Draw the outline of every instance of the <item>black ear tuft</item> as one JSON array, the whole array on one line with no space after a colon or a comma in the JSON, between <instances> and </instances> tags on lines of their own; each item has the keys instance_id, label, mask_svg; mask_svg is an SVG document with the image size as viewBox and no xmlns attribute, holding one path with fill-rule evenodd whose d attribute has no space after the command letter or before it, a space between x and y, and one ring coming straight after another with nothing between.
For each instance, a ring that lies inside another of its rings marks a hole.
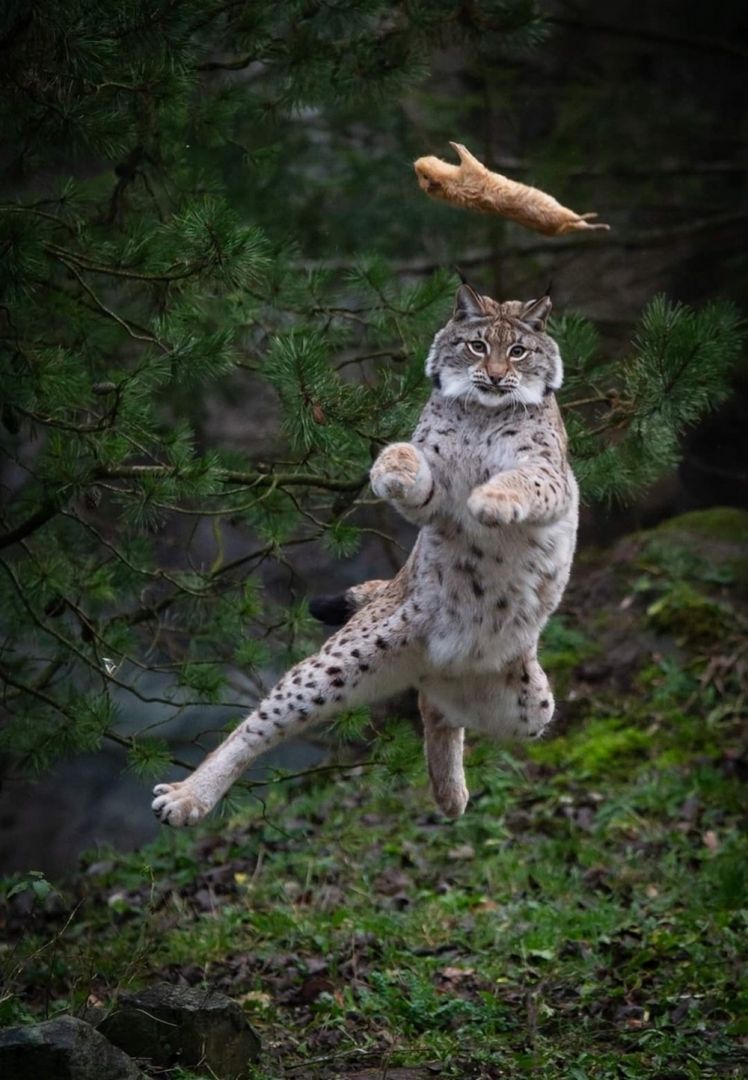
<instances>
[{"instance_id":1,"label":"black ear tuft","mask_svg":"<svg viewBox=\"0 0 748 1080\"><path fill-rule=\"evenodd\" d=\"M458 289L455 300L455 305L453 314L453 318L457 320L469 317L485 317L486 311L481 296L468 284L462 284Z\"/></svg>"},{"instance_id":2,"label":"black ear tuft","mask_svg":"<svg viewBox=\"0 0 748 1080\"><path fill-rule=\"evenodd\" d=\"M546 295L538 299L527 302L524 306L520 315L520 320L530 328L536 331L544 331L551 312L552 306L550 296Z\"/></svg>"},{"instance_id":3,"label":"black ear tuft","mask_svg":"<svg viewBox=\"0 0 748 1080\"><path fill-rule=\"evenodd\" d=\"M454 270L463 285L468 285L470 284L467 278L460 268L459 266L455 265Z\"/></svg>"},{"instance_id":4,"label":"black ear tuft","mask_svg":"<svg viewBox=\"0 0 748 1080\"><path fill-rule=\"evenodd\" d=\"M322 595L312 598L309 602L309 611L314 618L326 625L335 626L340 626L346 623L355 612L356 608L347 597L345 593L334 595Z\"/></svg>"}]
</instances>

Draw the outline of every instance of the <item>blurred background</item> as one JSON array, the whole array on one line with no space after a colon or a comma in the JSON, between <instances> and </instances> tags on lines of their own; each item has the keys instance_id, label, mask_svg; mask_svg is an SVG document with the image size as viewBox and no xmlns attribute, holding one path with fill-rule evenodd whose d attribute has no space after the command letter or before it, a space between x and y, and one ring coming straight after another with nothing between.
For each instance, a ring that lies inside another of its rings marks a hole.
<instances>
[{"instance_id":1,"label":"blurred background","mask_svg":"<svg viewBox=\"0 0 748 1080\"><path fill-rule=\"evenodd\" d=\"M135 847L157 831L148 809L151 780L182 776L228 722L237 721L283 666L319 641L305 599L397 571L414 537L366 488L366 470L382 444L408 433L424 399L423 363L430 339L448 315L459 269L476 288L499 299L530 299L550 288L569 372L599 397L572 425L586 486L581 545L605 547L621 535L693 508L747 505L748 476L744 451L748 406L745 364L705 326L683 331L700 407L673 417L666 446L651 426L627 458L602 455L590 432L616 451L616 429L632 430L643 395L628 415L619 395L668 319L641 316L658 294L697 311L712 303L745 306L748 143L744 94L747 42L745 5L657 2L358 3L159 3L106 6L79 3L5 4L0 33L3 296L0 306L3 411L1 436L3 761L0 872L34 867L61 876L92 843ZM551 238L430 201L416 185L411 162L426 153L453 160L449 140L464 142L489 168L542 188L578 211L596 210L611 232ZM324 738L279 749L265 768L303 772L329 753ZM722 306L714 320L735 341L734 308ZM659 385L658 425L669 384ZM718 368L706 390L697 377Z\"/></svg>"}]
</instances>

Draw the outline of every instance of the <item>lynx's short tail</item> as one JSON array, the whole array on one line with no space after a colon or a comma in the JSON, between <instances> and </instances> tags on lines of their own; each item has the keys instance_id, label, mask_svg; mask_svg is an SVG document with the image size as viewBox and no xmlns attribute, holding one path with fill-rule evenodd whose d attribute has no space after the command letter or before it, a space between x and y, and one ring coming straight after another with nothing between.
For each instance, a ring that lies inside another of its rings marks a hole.
<instances>
[{"instance_id":1,"label":"lynx's short tail","mask_svg":"<svg viewBox=\"0 0 748 1080\"><path fill-rule=\"evenodd\" d=\"M372 601L390 581L382 579L376 579L354 586L339 594L325 594L312 598L309 603L309 609L312 616L325 625L340 626L344 624L359 610Z\"/></svg>"}]
</instances>

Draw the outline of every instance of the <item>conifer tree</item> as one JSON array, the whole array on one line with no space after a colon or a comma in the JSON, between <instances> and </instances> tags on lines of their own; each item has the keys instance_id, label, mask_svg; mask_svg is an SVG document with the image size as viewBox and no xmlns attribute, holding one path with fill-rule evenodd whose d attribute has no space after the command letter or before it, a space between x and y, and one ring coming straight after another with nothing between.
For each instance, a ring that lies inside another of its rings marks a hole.
<instances>
[{"instance_id":1,"label":"conifer tree","mask_svg":"<svg viewBox=\"0 0 748 1080\"><path fill-rule=\"evenodd\" d=\"M544 25L532 0L414 4L383 0L344 3L196 0L50 0L8 5L0 35L0 253L0 380L3 507L0 523L1 681L6 718L1 743L23 767L41 770L61 754L98 747L105 738L127 745L134 768L157 771L170 752L155 730L124 736L118 702L124 689L153 706L225 701L227 670L259 671L282 642L290 655L304 650L311 630L304 603L278 608L262 597L258 574L267 560L285 561L296 545L320 542L341 558L353 553L365 532L359 510L372 458L385 442L408 436L427 392L422 372L429 339L447 315L456 283L448 269L414 279L381 253L402 247L409 221L426 220L430 209L406 173L412 138L397 131L403 116L392 104L423 78L433 52L445 43L493 40L523 50L542 40ZM680 433L724 396L740 343L736 312L719 302L697 312L657 297L644 313L627 361L606 362L591 324L570 314L556 322L568 373L563 399L578 473L587 499L626 498L677 460ZM252 461L233 447L204 445L200 416L206 396L245 393L248 423L254 386L271 387L281 405L283 446ZM373 176L398 200L412 187L412 206L386 223L355 192ZM209 561L193 561L189 538L198 526L213 531L214 553ZM243 530L248 549L237 558L223 554L224 522ZM141 689L146 673L162 673L170 688L161 696ZM381 119L382 143L371 139L371 116Z\"/></svg>"}]
</instances>

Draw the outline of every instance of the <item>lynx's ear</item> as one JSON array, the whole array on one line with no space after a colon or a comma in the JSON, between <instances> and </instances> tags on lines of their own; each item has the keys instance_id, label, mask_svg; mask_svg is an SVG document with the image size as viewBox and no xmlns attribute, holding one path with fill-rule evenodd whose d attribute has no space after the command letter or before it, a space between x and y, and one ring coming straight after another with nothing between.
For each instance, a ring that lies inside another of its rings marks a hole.
<instances>
[{"instance_id":1,"label":"lynx's ear","mask_svg":"<svg viewBox=\"0 0 748 1080\"><path fill-rule=\"evenodd\" d=\"M545 330L546 324L551 312L552 306L550 297L546 295L538 299L527 302L522 309L519 319L533 330L537 331L541 331Z\"/></svg>"},{"instance_id":2,"label":"lynx's ear","mask_svg":"<svg viewBox=\"0 0 748 1080\"><path fill-rule=\"evenodd\" d=\"M465 283L458 288L455 300L455 305L453 313L453 319L458 320L470 317L484 317L487 313L481 297L469 284Z\"/></svg>"}]
</instances>

